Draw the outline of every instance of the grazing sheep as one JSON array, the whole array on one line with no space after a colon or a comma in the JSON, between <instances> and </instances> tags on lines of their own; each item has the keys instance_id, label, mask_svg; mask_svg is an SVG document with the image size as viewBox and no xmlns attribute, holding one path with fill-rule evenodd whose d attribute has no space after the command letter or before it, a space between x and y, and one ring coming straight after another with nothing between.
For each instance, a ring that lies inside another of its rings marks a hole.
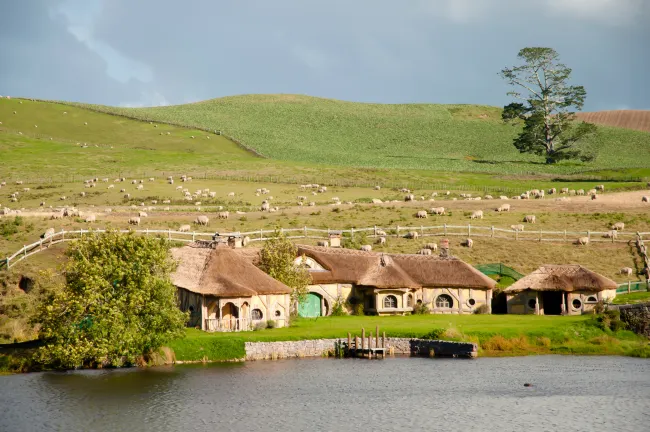
<instances>
[{"instance_id":1,"label":"grazing sheep","mask_svg":"<svg viewBox=\"0 0 650 432\"><path fill-rule=\"evenodd\" d=\"M576 195L581 195L581 196L585 195L585 191L584 189L580 189L576 191Z\"/></svg>"},{"instance_id":2,"label":"grazing sheep","mask_svg":"<svg viewBox=\"0 0 650 432\"><path fill-rule=\"evenodd\" d=\"M557 193L557 189L556 188L552 188L548 190L548 194L550 195L555 194Z\"/></svg>"},{"instance_id":3,"label":"grazing sheep","mask_svg":"<svg viewBox=\"0 0 650 432\"><path fill-rule=\"evenodd\" d=\"M404 237L410 239L418 239L420 235L419 234L419 233L415 231L410 231L412 232L408 232Z\"/></svg>"},{"instance_id":4,"label":"grazing sheep","mask_svg":"<svg viewBox=\"0 0 650 432\"><path fill-rule=\"evenodd\" d=\"M483 219L483 211L481 210L477 210L479 211L474 211L471 216L471 219Z\"/></svg>"},{"instance_id":5,"label":"grazing sheep","mask_svg":"<svg viewBox=\"0 0 650 432\"><path fill-rule=\"evenodd\" d=\"M415 200L415 196L413 194L409 194L404 197L404 201L408 202L409 201L413 201Z\"/></svg>"},{"instance_id":6,"label":"grazing sheep","mask_svg":"<svg viewBox=\"0 0 650 432\"><path fill-rule=\"evenodd\" d=\"M372 251L372 246L370 245L362 245L360 248L361 251L369 252Z\"/></svg>"},{"instance_id":7,"label":"grazing sheep","mask_svg":"<svg viewBox=\"0 0 650 432\"><path fill-rule=\"evenodd\" d=\"M419 250L416 254L421 255L432 255L432 251L433 250L424 248L424 249Z\"/></svg>"},{"instance_id":8,"label":"grazing sheep","mask_svg":"<svg viewBox=\"0 0 650 432\"><path fill-rule=\"evenodd\" d=\"M63 218L63 213L55 213L50 216L51 221L52 220L58 220Z\"/></svg>"},{"instance_id":9,"label":"grazing sheep","mask_svg":"<svg viewBox=\"0 0 650 432\"><path fill-rule=\"evenodd\" d=\"M140 216L138 217L148 217L148 214L146 212L142 211L140 211L138 215Z\"/></svg>"},{"instance_id":10,"label":"grazing sheep","mask_svg":"<svg viewBox=\"0 0 650 432\"><path fill-rule=\"evenodd\" d=\"M581 237L576 240L576 244L581 245L588 245L589 243L589 238L587 237Z\"/></svg>"},{"instance_id":11,"label":"grazing sheep","mask_svg":"<svg viewBox=\"0 0 650 432\"><path fill-rule=\"evenodd\" d=\"M386 245L386 239L385 237L381 237L377 239L376 243L380 245Z\"/></svg>"},{"instance_id":12,"label":"grazing sheep","mask_svg":"<svg viewBox=\"0 0 650 432\"><path fill-rule=\"evenodd\" d=\"M510 204L503 204L495 210L498 212L509 212L511 207Z\"/></svg>"},{"instance_id":13,"label":"grazing sheep","mask_svg":"<svg viewBox=\"0 0 650 432\"><path fill-rule=\"evenodd\" d=\"M536 216L534 215L526 215L523 221L527 223L536 223Z\"/></svg>"},{"instance_id":14,"label":"grazing sheep","mask_svg":"<svg viewBox=\"0 0 650 432\"><path fill-rule=\"evenodd\" d=\"M91 222L95 222L96 220L96 216L93 214L86 216L85 221L85 222L89 223Z\"/></svg>"},{"instance_id":15,"label":"grazing sheep","mask_svg":"<svg viewBox=\"0 0 650 432\"><path fill-rule=\"evenodd\" d=\"M178 230L180 232L189 232L191 228L191 226L187 224L183 225L181 225Z\"/></svg>"},{"instance_id":16,"label":"grazing sheep","mask_svg":"<svg viewBox=\"0 0 650 432\"><path fill-rule=\"evenodd\" d=\"M536 195L535 193L535 198L538 199L544 199L545 195L545 194L544 190L539 190L541 191L537 191Z\"/></svg>"},{"instance_id":17,"label":"grazing sheep","mask_svg":"<svg viewBox=\"0 0 650 432\"><path fill-rule=\"evenodd\" d=\"M650 203L650 197L648 196L643 196L642 198L642 202L648 203L649 201Z\"/></svg>"},{"instance_id":18,"label":"grazing sheep","mask_svg":"<svg viewBox=\"0 0 650 432\"><path fill-rule=\"evenodd\" d=\"M40 202L40 207L44 207L45 206L45 202Z\"/></svg>"},{"instance_id":19,"label":"grazing sheep","mask_svg":"<svg viewBox=\"0 0 650 432\"><path fill-rule=\"evenodd\" d=\"M137 186L137 190L141 190L145 187L141 184Z\"/></svg>"},{"instance_id":20,"label":"grazing sheep","mask_svg":"<svg viewBox=\"0 0 650 432\"><path fill-rule=\"evenodd\" d=\"M427 249L433 251L437 251L438 249L438 245L435 243L429 243L424 246L424 249Z\"/></svg>"},{"instance_id":21,"label":"grazing sheep","mask_svg":"<svg viewBox=\"0 0 650 432\"><path fill-rule=\"evenodd\" d=\"M114 185L112 184L108 186L107 189L113 189L114 187Z\"/></svg>"},{"instance_id":22,"label":"grazing sheep","mask_svg":"<svg viewBox=\"0 0 650 432\"><path fill-rule=\"evenodd\" d=\"M596 200L598 198L597 193L596 195L595 193L591 195L591 200Z\"/></svg>"},{"instance_id":23,"label":"grazing sheep","mask_svg":"<svg viewBox=\"0 0 650 432\"><path fill-rule=\"evenodd\" d=\"M375 204L381 204L383 201L380 199L375 199L377 198L373 199L372 198L372 203Z\"/></svg>"},{"instance_id":24,"label":"grazing sheep","mask_svg":"<svg viewBox=\"0 0 650 432\"><path fill-rule=\"evenodd\" d=\"M46 239L53 236L55 233L55 229L53 228L48 228L41 237L44 239Z\"/></svg>"},{"instance_id":25,"label":"grazing sheep","mask_svg":"<svg viewBox=\"0 0 650 432\"><path fill-rule=\"evenodd\" d=\"M203 215L199 216L195 219L194 223L200 225L205 225L205 226L209 225L209 218L206 216Z\"/></svg>"},{"instance_id":26,"label":"grazing sheep","mask_svg":"<svg viewBox=\"0 0 650 432\"><path fill-rule=\"evenodd\" d=\"M613 230L624 230L625 227L625 223L621 222L616 222L618 223L614 223L611 228Z\"/></svg>"},{"instance_id":27,"label":"grazing sheep","mask_svg":"<svg viewBox=\"0 0 650 432\"><path fill-rule=\"evenodd\" d=\"M322 240L317 242L317 246L324 247L329 247L329 242L327 241Z\"/></svg>"},{"instance_id":28,"label":"grazing sheep","mask_svg":"<svg viewBox=\"0 0 650 432\"><path fill-rule=\"evenodd\" d=\"M445 208L443 207L433 207L435 208L431 208L430 211L432 214L439 215L444 215L445 213Z\"/></svg>"},{"instance_id":29,"label":"grazing sheep","mask_svg":"<svg viewBox=\"0 0 650 432\"><path fill-rule=\"evenodd\" d=\"M419 218L428 218L428 215L426 211L419 211L416 213L416 217Z\"/></svg>"},{"instance_id":30,"label":"grazing sheep","mask_svg":"<svg viewBox=\"0 0 650 432\"><path fill-rule=\"evenodd\" d=\"M228 197L234 197L235 195L235 193L234 192L230 192L229 194L228 192Z\"/></svg>"},{"instance_id":31,"label":"grazing sheep","mask_svg":"<svg viewBox=\"0 0 650 432\"><path fill-rule=\"evenodd\" d=\"M131 197L129 193L126 194L122 197L125 199L130 199L130 197Z\"/></svg>"},{"instance_id":32,"label":"grazing sheep","mask_svg":"<svg viewBox=\"0 0 650 432\"><path fill-rule=\"evenodd\" d=\"M511 225L511 230L516 231L520 231L518 232L524 231L524 226L523 224L519 224L517 225Z\"/></svg>"},{"instance_id":33,"label":"grazing sheep","mask_svg":"<svg viewBox=\"0 0 650 432\"><path fill-rule=\"evenodd\" d=\"M225 212L219 212L218 214L218 218L221 219L228 219L229 217L229 212L227 211L223 211Z\"/></svg>"},{"instance_id":34,"label":"grazing sheep","mask_svg":"<svg viewBox=\"0 0 650 432\"><path fill-rule=\"evenodd\" d=\"M561 192L559 193L564 194L568 194L569 192L569 188L561 188Z\"/></svg>"},{"instance_id":35,"label":"grazing sheep","mask_svg":"<svg viewBox=\"0 0 650 432\"><path fill-rule=\"evenodd\" d=\"M595 188L597 191L604 192L605 188L605 186L601 184L602 185L597 185Z\"/></svg>"},{"instance_id":36,"label":"grazing sheep","mask_svg":"<svg viewBox=\"0 0 650 432\"><path fill-rule=\"evenodd\" d=\"M463 241L461 245L466 247L471 248L473 247L473 240L468 238L464 242Z\"/></svg>"},{"instance_id":37,"label":"grazing sheep","mask_svg":"<svg viewBox=\"0 0 650 432\"><path fill-rule=\"evenodd\" d=\"M129 224L134 225L140 225L141 220L140 217L131 217L128 222Z\"/></svg>"},{"instance_id":38,"label":"grazing sheep","mask_svg":"<svg viewBox=\"0 0 650 432\"><path fill-rule=\"evenodd\" d=\"M484 197L485 198L483 199L490 200L494 199L492 195L487 195Z\"/></svg>"},{"instance_id":39,"label":"grazing sheep","mask_svg":"<svg viewBox=\"0 0 650 432\"><path fill-rule=\"evenodd\" d=\"M376 230L376 235L379 236L387 236L387 233L383 230Z\"/></svg>"},{"instance_id":40,"label":"grazing sheep","mask_svg":"<svg viewBox=\"0 0 650 432\"><path fill-rule=\"evenodd\" d=\"M378 191L381 190L381 186L378 185L374 187L374 190Z\"/></svg>"},{"instance_id":41,"label":"grazing sheep","mask_svg":"<svg viewBox=\"0 0 650 432\"><path fill-rule=\"evenodd\" d=\"M312 207L316 205L315 202L309 202L309 204L308 205Z\"/></svg>"},{"instance_id":42,"label":"grazing sheep","mask_svg":"<svg viewBox=\"0 0 650 432\"><path fill-rule=\"evenodd\" d=\"M618 231L614 230L611 230L603 235L604 238L618 239Z\"/></svg>"},{"instance_id":43,"label":"grazing sheep","mask_svg":"<svg viewBox=\"0 0 650 432\"><path fill-rule=\"evenodd\" d=\"M86 193L85 192L81 192L80 195L81 197L85 197L86 195Z\"/></svg>"},{"instance_id":44,"label":"grazing sheep","mask_svg":"<svg viewBox=\"0 0 650 432\"><path fill-rule=\"evenodd\" d=\"M620 274L622 275L626 275L631 276L633 273L633 269L629 267L625 267L620 269Z\"/></svg>"},{"instance_id":45,"label":"grazing sheep","mask_svg":"<svg viewBox=\"0 0 650 432\"><path fill-rule=\"evenodd\" d=\"M62 200L66 200L67 197L65 196L61 196L60 199L60 200L64 201Z\"/></svg>"},{"instance_id":46,"label":"grazing sheep","mask_svg":"<svg viewBox=\"0 0 650 432\"><path fill-rule=\"evenodd\" d=\"M268 202L264 201L261 206L260 209L262 211L269 211L270 209L270 204Z\"/></svg>"}]
</instances>

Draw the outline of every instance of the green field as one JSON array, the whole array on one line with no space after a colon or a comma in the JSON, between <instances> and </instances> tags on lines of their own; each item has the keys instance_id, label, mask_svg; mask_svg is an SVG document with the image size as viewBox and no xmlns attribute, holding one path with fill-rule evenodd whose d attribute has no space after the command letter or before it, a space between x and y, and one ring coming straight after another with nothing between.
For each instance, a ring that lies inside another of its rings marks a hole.
<instances>
[{"instance_id":1,"label":"green field","mask_svg":"<svg viewBox=\"0 0 650 432\"><path fill-rule=\"evenodd\" d=\"M599 127L600 135L589 144L600 150L594 163L565 163L554 166L539 164L540 158L518 153L511 143L518 129L502 123L499 108L473 105L428 105L424 104L388 105L357 103L295 95L247 95L216 99L191 104L150 108L123 108L82 105L97 110L149 121L157 121L210 130L219 130L240 140L268 158L301 163L376 168L390 168L464 172L488 172L502 174L519 174L542 173L566 174L601 169L650 168L650 134L615 128Z\"/></svg>"},{"instance_id":2,"label":"green field","mask_svg":"<svg viewBox=\"0 0 650 432\"><path fill-rule=\"evenodd\" d=\"M334 338L347 339L347 334L360 335L362 328L374 332L377 325L388 337L409 337L468 341L478 343L480 356L520 355L556 353L561 354L602 354L650 356L650 349L646 340L628 331L611 332L600 329L592 316L474 315L415 315L404 317L360 317L354 316L311 319L298 318L287 328L235 333L209 333L188 329L186 338L175 341L168 345L174 350L177 360L188 361L212 360L217 361L242 358L244 354L243 344L247 341L258 342Z\"/></svg>"}]
</instances>

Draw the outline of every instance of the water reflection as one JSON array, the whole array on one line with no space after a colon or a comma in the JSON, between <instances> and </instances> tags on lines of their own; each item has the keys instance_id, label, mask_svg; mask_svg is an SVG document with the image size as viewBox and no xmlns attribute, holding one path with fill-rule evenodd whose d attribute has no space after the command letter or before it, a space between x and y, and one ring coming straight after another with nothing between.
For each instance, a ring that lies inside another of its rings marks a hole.
<instances>
[{"instance_id":1,"label":"water reflection","mask_svg":"<svg viewBox=\"0 0 650 432\"><path fill-rule=\"evenodd\" d=\"M550 356L466 361L397 358L380 361L356 360L291 360L203 366L197 365L164 368L32 374L0 377L0 431L201 431L212 430L221 431L386 430L416 430L545 431L549 430L594 431L644 431L649 423L650 361L615 357L573 357ZM531 382L533 387L523 387L524 382Z\"/></svg>"}]
</instances>

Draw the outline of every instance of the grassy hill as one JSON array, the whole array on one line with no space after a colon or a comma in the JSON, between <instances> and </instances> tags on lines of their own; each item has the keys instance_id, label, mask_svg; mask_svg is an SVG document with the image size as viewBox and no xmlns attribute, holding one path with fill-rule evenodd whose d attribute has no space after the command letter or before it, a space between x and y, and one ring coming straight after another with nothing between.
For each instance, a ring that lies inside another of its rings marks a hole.
<instances>
[{"instance_id":1,"label":"grassy hill","mask_svg":"<svg viewBox=\"0 0 650 432\"><path fill-rule=\"evenodd\" d=\"M650 168L650 135L637 131L601 126L599 135L589 144L599 149L599 155L593 163L565 163L554 166L540 164L540 158L518 153L511 143L518 129L500 122L500 108L469 105L429 105L421 104L393 105L356 103L294 95L246 95L209 100L193 104L148 108L126 108L80 105L94 109L149 121L161 121L185 126L220 130L235 137L269 158L295 162L364 167L415 169L445 171L487 172L503 174L570 173L599 169Z\"/></svg>"}]
</instances>

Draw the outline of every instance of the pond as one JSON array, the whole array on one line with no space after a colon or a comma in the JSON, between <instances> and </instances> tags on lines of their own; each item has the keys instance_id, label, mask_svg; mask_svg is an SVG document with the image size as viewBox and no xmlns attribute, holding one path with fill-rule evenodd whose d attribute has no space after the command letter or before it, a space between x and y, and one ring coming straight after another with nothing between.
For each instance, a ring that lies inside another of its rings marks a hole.
<instances>
[{"instance_id":1,"label":"pond","mask_svg":"<svg viewBox=\"0 0 650 432\"><path fill-rule=\"evenodd\" d=\"M344 359L287 360L218 365L191 365L142 369L79 371L64 373L38 373L0 377L0 432L47 431L303 431L393 431L398 430L457 431L645 431L650 423L650 360L610 357L540 356L512 358L485 358L474 360L407 358L390 358L383 360Z\"/></svg>"}]
</instances>

